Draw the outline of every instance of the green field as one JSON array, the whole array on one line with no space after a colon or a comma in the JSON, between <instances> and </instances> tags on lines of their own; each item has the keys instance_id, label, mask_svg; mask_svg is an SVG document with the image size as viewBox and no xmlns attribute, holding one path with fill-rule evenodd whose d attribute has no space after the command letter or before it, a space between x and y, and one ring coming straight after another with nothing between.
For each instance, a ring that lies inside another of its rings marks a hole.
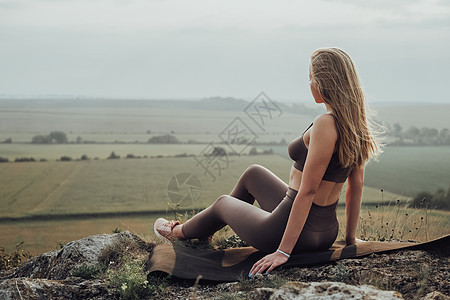
<instances>
[{"instance_id":1,"label":"green field","mask_svg":"<svg viewBox=\"0 0 450 300\"><path fill-rule=\"evenodd\" d=\"M256 146L261 149L272 148L277 155L230 156L230 165L219 173L213 170L214 180L200 168L193 157L167 157L183 153L197 155L212 141L219 147L219 135L237 116L257 135L256 142L278 142L282 139L289 141L299 135L316 116L310 112L300 113L283 106L283 116L267 121L263 128L258 128L243 111L246 104L238 101L228 108L226 103L213 104L199 101L194 109L184 102L154 102L125 101L73 102L43 101L0 101L0 142L11 137L13 144L0 143L0 156L12 160L23 157L45 158L48 162L20 163L0 163L0 245L11 251L16 243L24 241L26 249L36 253L55 249L60 241L68 241L99 233L109 233L116 228L127 229L148 238L153 237L151 224L156 217L166 214L170 201L167 184L179 173L189 173L198 178L201 188L196 190L198 197L194 202L181 202L181 209L200 209L209 205L222 194L228 194L244 170L254 162L265 166L287 182L292 161L287 157L287 146ZM423 224L423 211L392 207L398 198L403 203L416 193L423 190L433 192L440 188L447 189L450 182L450 147L388 147L378 161L367 165L359 235L376 236L384 229L375 229L386 220L396 220L412 232L396 232L396 237L424 240L448 233L450 218L447 212L434 211L427 213L428 226ZM383 107L379 119L391 124L398 122L405 128L413 124L437 128L448 127L442 116L450 106ZM84 140L99 142L95 144L36 145L28 143L34 135L45 134L55 130L64 131L72 142L79 136ZM183 142L195 140L206 144L151 145L145 143L151 136L170 133ZM62 155L78 159L84 154L92 159L85 161L57 162ZM341 237L345 223L342 192L339 210ZM121 156L119 160L106 160L112 151ZM149 158L123 159L128 153ZM420 123L413 123L418 117L411 116L420 113ZM179 193L192 192L184 187ZM375 208L380 203L392 205Z\"/></svg>"},{"instance_id":2,"label":"green field","mask_svg":"<svg viewBox=\"0 0 450 300\"><path fill-rule=\"evenodd\" d=\"M64 156L68 156L75 160L80 158L84 153L90 158L106 159L110 155L112 151L124 158L129 154L133 154L136 156L149 156L147 157L162 155L175 155L184 153L189 154L198 154L208 145L204 144L185 144L181 145L175 144L160 145L154 144L58 144L53 145L39 144L0 144L0 157L5 157L12 161L16 158L27 157L33 157L37 160L42 159L53 160L57 160Z\"/></svg>"},{"instance_id":3,"label":"green field","mask_svg":"<svg viewBox=\"0 0 450 300\"><path fill-rule=\"evenodd\" d=\"M50 215L67 215L97 213L111 213L164 211L168 206L168 184L172 177L183 172L191 173L198 178L201 184L201 195L196 203L188 208L202 208L210 204L221 194L227 194L231 191L239 177L250 164L257 163L266 166L286 182L288 181L289 172L292 162L280 156L274 155L258 155L256 156L232 156L229 168L221 171L221 175L216 173L216 181L209 175L205 175L203 170L192 157L174 158L99 160L66 162L4 163L0 169L0 175L2 186L0 193L0 204L3 208L0 217L18 217ZM366 186L364 197L364 201L370 203L381 201L381 191ZM384 196L384 201L395 200L400 196L385 191Z\"/></svg>"},{"instance_id":4,"label":"green field","mask_svg":"<svg viewBox=\"0 0 450 300\"><path fill-rule=\"evenodd\" d=\"M59 245L91 235L106 233L111 233L114 229L127 230L139 235L146 240L151 241L155 239L153 231L153 224L157 217L173 218L172 214L159 213L142 216L125 216L90 218L82 218L62 220L34 221L0 223L0 246L4 246L8 252L13 251L17 243L24 242L23 248L33 254L37 254L58 249ZM394 228L394 237L409 240L424 241L433 239L449 233L450 221L450 212L434 211L428 212L428 226L424 223L425 211L415 209L400 209L398 214L395 205L385 208L368 210L363 207L361 211L361 217L357 231L357 237L372 240L378 237L389 237ZM343 240L345 231L345 207L338 207L338 217L340 225L338 240Z\"/></svg>"},{"instance_id":5,"label":"green field","mask_svg":"<svg viewBox=\"0 0 450 300\"><path fill-rule=\"evenodd\" d=\"M386 147L383 152L377 159L378 161L373 160L366 166L365 177L365 184L376 189L382 189L402 195L409 196L413 196L422 191L427 191L433 193L440 189L448 190L450 183L450 146L404 146L402 147ZM265 149L272 148L275 153L288 158L287 146L259 146L258 148Z\"/></svg>"},{"instance_id":6,"label":"green field","mask_svg":"<svg viewBox=\"0 0 450 300\"><path fill-rule=\"evenodd\" d=\"M222 171L215 181L200 168L192 157L176 158L162 158L103 160L68 162L4 163L0 169L0 178L2 185L0 192L1 217L0 228L0 244L11 250L17 242L23 241L35 252L52 250L60 240L68 241L91 234L109 232L115 228L128 229L146 236L152 236L151 224L157 215L164 215L170 201L168 194L168 184L173 176L185 172L194 174L199 180L201 185L201 193L197 203L185 203L184 209L203 208L209 205L221 195L229 193L244 170L254 162L267 167L287 183L291 161L277 155L248 156L234 157L228 168ZM381 202L381 191L365 186L363 200L365 204ZM383 196L385 202L394 201L400 196L385 192ZM6 218L23 218L12 222ZM184 193L189 191L179 190Z\"/></svg>"},{"instance_id":7,"label":"green field","mask_svg":"<svg viewBox=\"0 0 450 300\"><path fill-rule=\"evenodd\" d=\"M374 106L376 114L376 118L388 124L392 125L396 123L400 124L405 131L407 128L414 126L418 128L427 127L437 128L439 130L443 128L450 128L450 123L448 119L448 115L450 111L450 104L435 104L431 105L423 104L408 104L410 105Z\"/></svg>"}]
</instances>

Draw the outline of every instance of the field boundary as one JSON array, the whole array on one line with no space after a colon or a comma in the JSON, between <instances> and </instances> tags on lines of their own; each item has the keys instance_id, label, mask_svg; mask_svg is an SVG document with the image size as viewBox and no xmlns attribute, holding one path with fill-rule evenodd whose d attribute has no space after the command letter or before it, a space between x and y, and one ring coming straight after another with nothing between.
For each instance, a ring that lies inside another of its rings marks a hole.
<instances>
[{"instance_id":1,"label":"field boundary","mask_svg":"<svg viewBox=\"0 0 450 300\"><path fill-rule=\"evenodd\" d=\"M162 214L164 215L176 213L183 213L193 211L192 210L172 210L168 211L164 210L142 211L113 212L84 213L70 214L59 214L55 215L49 214L38 215L34 215L18 217L0 217L0 223L21 222L44 221L58 221L65 220L84 219L101 218L105 218L127 216L148 216L158 214ZM194 209L197 211L198 209Z\"/></svg>"},{"instance_id":2,"label":"field boundary","mask_svg":"<svg viewBox=\"0 0 450 300\"><path fill-rule=\"evenodd\" d=\"M150 216L154 215L181 214L188 212L196 211L200 211L205 208L194 208L192 209L164 210L156 210L136 211L114 212L101 212L87 213L65 214L60 214L54 215L50 214L34 215L25 216L19 217L0 217L0 223L19 222L47 221L54 221L82 219L102 218L106 218L128 216ZM398 204L393 202L379 203L372 203L362 203L361 208L380 206L378 207L386 206L401 205L406 203L402 202ZM336 206L341 207L345 207L345 202L342 201Z\"/></svg>"}]
</instances>

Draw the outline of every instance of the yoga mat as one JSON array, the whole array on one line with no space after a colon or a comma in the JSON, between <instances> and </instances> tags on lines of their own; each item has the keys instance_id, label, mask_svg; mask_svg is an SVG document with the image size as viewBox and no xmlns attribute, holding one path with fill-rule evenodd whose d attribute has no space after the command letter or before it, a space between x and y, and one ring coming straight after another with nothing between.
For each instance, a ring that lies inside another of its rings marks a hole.
<instances>
[{"instance_id":1,"label":"yoga mat","mask_svg":"<svg viewBox=\"0 0 450 300\"><path fill-rule=\"evenodd\" d=\"M152 273L166 273L178 278L189 279L196 279L198 275L202 275L202 280L223 281L236 281L241 274L248 274L253 264L267 254L252 247L233 248L222 250L204 250L191 248L178 244L162 244L155 247L150 255L147 265L147 270L151 276ZM382 253L395 250L404 249L436 249L450 246L450 234L428 242L419 243L399 242L380 242L376 241L360 242L350 246L346 246L344 241L335 242L328 250L320 251L312 251L291 255L291 258L282 267L292 267L326 263L332 261L342 259L362 257L374 253Z\"/></svg>"}]
</instances>

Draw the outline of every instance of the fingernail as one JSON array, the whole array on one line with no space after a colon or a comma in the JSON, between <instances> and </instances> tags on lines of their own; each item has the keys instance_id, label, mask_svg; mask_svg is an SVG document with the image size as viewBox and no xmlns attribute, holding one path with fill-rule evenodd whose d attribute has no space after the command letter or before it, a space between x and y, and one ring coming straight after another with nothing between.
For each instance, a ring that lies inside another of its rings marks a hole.
<instances>
[{"instance_id":1,"label":"fingernail","mask_svg":"<svg viewBox=\"0 0 450 300\"><path fill-rule=\"evenodd\" d=\"M249 278L253 278L251 277L253 276L250 272L248 276Z\"/></svg>"},{"instance_id":2,"label":"fingernail","mask_svg":"<svg viewBox=\"0 0 450 300\"><path fill-rule=\"evenodd\" d=\"M260 273L256 273L255 276L260 275L262 275Z\"/></svg>"}]
</instances>

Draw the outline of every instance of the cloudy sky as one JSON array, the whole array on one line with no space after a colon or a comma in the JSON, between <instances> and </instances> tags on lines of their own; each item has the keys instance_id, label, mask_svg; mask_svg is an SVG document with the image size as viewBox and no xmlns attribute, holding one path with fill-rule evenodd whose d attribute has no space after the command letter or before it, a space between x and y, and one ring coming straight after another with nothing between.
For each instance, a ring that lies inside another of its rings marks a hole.
<instances>
[{"instance_id":1,"label":"cloudy sky","mask_svg":"<svg viewBox=\"0 0 450 300\"><path fill-rule=\"evenodd\" d=\"M311 52L319 47L336 46L347 51L355 61L370 102L427 102L450 103L448 88L450 84L450 0L310 0L306 1L282 0L188 0L0 0L0 95L58 95L140 99L224 97L229 96L251 100L262 91L278 101L311 101L308 83L308 65Z\"/></svg>"}]
</instances>

